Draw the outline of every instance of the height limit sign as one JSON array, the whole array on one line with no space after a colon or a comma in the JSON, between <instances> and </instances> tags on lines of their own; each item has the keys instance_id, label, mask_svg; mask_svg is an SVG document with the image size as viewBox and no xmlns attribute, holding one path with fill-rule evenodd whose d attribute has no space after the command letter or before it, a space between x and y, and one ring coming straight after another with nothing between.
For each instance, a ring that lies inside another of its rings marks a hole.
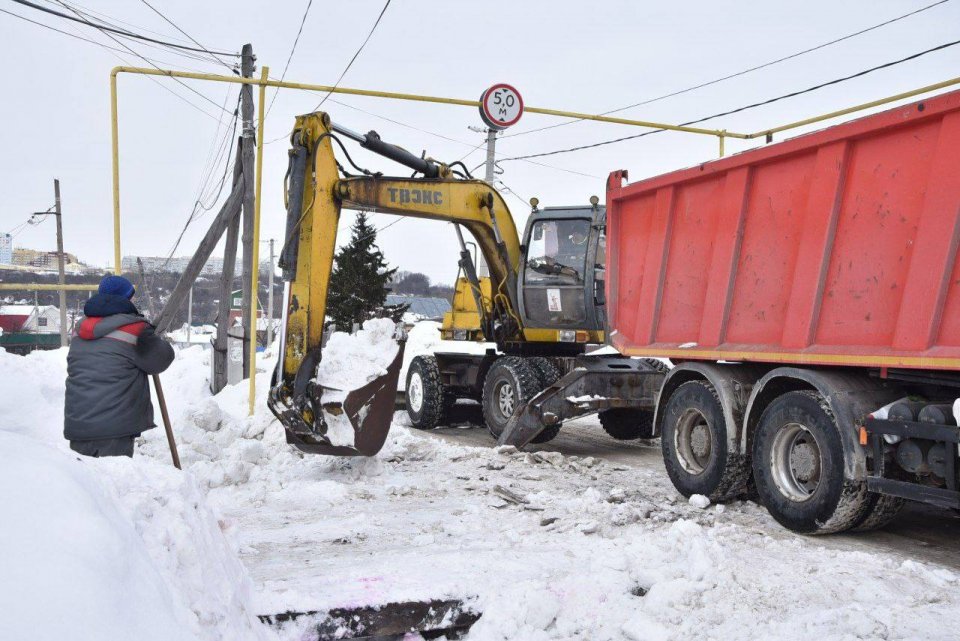
<instances>
[{"instance_id":1,"label":"height limit sign","mask_svg":"<svg viewBox=\"0 0 960 641\"><path fill-rule=\"evenodd\" d=\"M517 123L523 114L523 101L519 92L513 87L507 84L501 83L492 86L483 92L480 101L480 110L481 118L488 127L495 130L503 130Z\"/></svg>"}]
</instances>

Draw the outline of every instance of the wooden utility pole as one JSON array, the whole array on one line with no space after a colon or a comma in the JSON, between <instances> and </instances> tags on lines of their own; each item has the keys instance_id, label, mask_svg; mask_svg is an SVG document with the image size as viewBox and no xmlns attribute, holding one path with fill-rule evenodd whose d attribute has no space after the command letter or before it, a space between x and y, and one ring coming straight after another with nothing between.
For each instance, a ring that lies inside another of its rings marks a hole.
<instances>
[{"instance_id":1,"label":"wooden utility pole","mask_svg":"<svg viewBox=\"0 0 960 641\"><path fill-rule=\"evenodd\" d=\"M62 223L61 199L60 192L60 185L58 179L54 179L56 228L57 236L58 268L58 281L61 287L59 291L60 331L62 348L67 346L69 341L69 329L67 326L66 291L62 288L65 284L65 262Z\"/></svg>"},{"instance_id":2,"label":"wooden utility pole","mask_svg":"<svg viewBox=\"0 0 960 641\"><path fill-rule=\"evenodd\" d=\"M241 154L243 193L242 203L243 209L242 241L243 245L242 314L244 342L243 379L249 378L249 341L256 341L256 326L251 327L251 312L256 302L257 292L253 290L252 279L258 268L253 262L255 164L255 140L253 90L252 85L244 84L241 88L241 117L242 121ZM251 78L255 68L255 58L251 44L245 44L242 49L241 66L241 76Z\"/></svg>"},{"instance_id":3,"label":"wooden utility pole","mask_svg":"<svg viewBox=\"0 0 960 641\"><path fill-rule=\"evenodd\" d=\"M217 330L214 342L214 363L212 385L212 393L219 393L227 383L227 360L228 332L231 326L230 315L239 234L240 216L238 215L232 218L227 228L219 295L217 322ZM234 166L233 189L237 190L242 185L242 174L241 163L238 159ZM240 152L240 144L238 140L238 157Z\"/></svg>"},{"instance_id":4,"label":"wooden utility pole","mask_svg":"<svg viewBox=\"0 0 960 641\"><path fill-rule=\"evenodd\" d=\"M272 237L269 241L270 252L268 278L268 308L267 315L266 346L271 346L273 342L274 303L274 273L275 269L274 240Z\"/></svg>"}]
</instances>

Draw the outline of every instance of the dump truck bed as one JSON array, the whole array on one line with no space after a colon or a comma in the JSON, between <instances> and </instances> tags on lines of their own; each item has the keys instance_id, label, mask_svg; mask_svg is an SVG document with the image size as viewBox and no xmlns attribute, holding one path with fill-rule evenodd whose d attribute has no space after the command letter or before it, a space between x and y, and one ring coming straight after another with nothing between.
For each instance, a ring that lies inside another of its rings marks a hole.
<instances>
[{"instance_id":1,"label":"dump truck bed","mask_svg":"<svg viewBox=\"0 0 960 641\"><path fill-rule=\"evenodd\" d=\"M613 172L607 182L608 231L607 294L611 344L626 354L692 359L960 370L960 266L956 261L960 204L960 92L953 92L726 158L624 186L626 172Z\"/></svg>"}]
</instances>

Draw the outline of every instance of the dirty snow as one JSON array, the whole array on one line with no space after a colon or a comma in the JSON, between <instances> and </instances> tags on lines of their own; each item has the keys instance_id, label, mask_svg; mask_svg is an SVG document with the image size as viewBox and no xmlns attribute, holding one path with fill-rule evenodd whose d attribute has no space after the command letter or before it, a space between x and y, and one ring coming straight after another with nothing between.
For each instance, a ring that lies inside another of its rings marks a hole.
<instances>
[{"instance_id":1,"label":"dirty snow","mask_svg":"<svg viewBox=\"0 0 960 641\"><path fill-rule=\"evenodd\" d=\"M63 621L85 621L72 600L78 589L44 589L41 603L22 587L57 581L87 589L111 603L124 576L124 608L104 609L125 635L99 638L151 638L153 627L166 638L251 639L263 634L249 615L426 598L462 598L483 615L468 636L469 640L628 639L951 639L960 598L960 575L944 567L893 556L838 548L825 539L796 536L778 527L760 507L740 501L708 509L679 497L656 470L615 464L591 457L455 445L407 427L406 415L399 414L383 451L374 459L305 456L285 445L283 431L264 406L273 354L258 364L256 413L246 417L246 384L231 387L212 399L206 391L209 354L195 347L181 351L164 380L186 473L172 471L162 430L147 432L133 461L77 461L58 440L62 408L63 356L56 352L22 358L0 355L0 372L22 398L0 398L1 411L5 460L22 461L0 471L3 499L28 515L20 526L2 529L1 566L20 568L0 589L23 611L58 610ZM28 635L7 611L0 622L0 638L42 638L33 627ZM69 548L53 534L84 523ZM119 571L110 553L119 546L129 552L129 564ZM61 630L50 616L32 623L53 635ZM299 640L302 630L295 626L283 634Z\"/></svg>"}]
</instances>

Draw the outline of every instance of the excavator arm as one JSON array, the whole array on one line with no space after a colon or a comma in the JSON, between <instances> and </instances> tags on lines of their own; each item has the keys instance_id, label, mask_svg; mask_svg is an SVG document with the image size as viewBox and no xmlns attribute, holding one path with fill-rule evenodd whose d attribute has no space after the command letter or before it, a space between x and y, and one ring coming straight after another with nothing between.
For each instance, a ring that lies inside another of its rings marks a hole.
<instances>
[{"instance_id":1,"label":"excavator arm","mask_svg":"<svg viewBox=\"0 0 960 641\"><path fill-rule=\"evenodd\" d=\"M381 140L375 132L362 135L333 124L327 114L319 112L298 117L291 138L288 173L286 178L287 224L280 264L286 284L281 354L270 391L269 407L285 426L288 441L304 451L336 455L373 455L381 449L389 430L404 344L385 375L343 395L332 394L314 381L322 355L327 300L342 207L455 223L460 244L462 268L472 282L486 335L501 341L517 339L523 333L517 305L516 276L522 251L515 224L503 198L487 183L454 173L447 165L415 155ZM365 148L413 169L424 177L396 178L368 172L361 176L350 176L342 172L334 155L333 144L345 149L343 139L353 140ZM482 296L470 255L462 239L461 226L471 233L489 265L492 285L490 297ZM345 420L353 431L353 440L341 438Z\"/></svg>"}]
</instances>

